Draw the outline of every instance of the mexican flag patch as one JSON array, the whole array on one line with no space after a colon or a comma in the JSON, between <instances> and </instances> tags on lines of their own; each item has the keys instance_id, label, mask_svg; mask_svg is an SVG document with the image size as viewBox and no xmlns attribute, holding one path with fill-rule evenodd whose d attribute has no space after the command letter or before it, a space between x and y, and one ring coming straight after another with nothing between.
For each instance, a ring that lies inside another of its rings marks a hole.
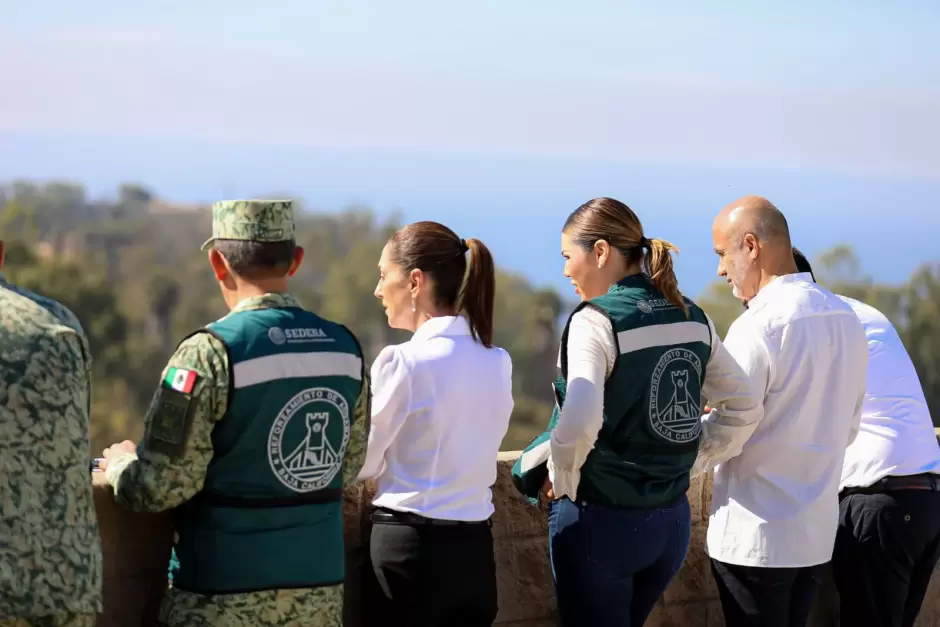
<instances>
[{"instance_id":1,"label":"mexican flag patch","mask_svg":"<svg viewBox=\"0 0 940 627\"><path fill-rule=\"evenodd\" d=\"M191 393L197 377L196 372L178 368L170 368L167 373L164 382L169 388L186 394Z\"/></svg>"}]
</instances>

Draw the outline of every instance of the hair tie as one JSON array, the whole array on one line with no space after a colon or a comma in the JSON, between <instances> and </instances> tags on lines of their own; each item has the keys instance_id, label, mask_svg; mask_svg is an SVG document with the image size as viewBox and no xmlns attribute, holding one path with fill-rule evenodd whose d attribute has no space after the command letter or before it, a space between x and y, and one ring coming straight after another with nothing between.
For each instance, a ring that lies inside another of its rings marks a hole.
<instances>
[{"instance_id":1,"label":"hair tie","mask_svg":"<svg viewBox=\"0 0 940 627\"><path fill-rule=\"evenodd\" d=\"M469 248L467 244L465 239L460 239L461 253L465 253L469 251Z\"/></svg>"},{"instance_id":2,"label":"hair tie","mask_svg":"<svg viewBox=\"0 0 940 627\"><path fill-rule=\"evenodd\" d=\"M640 247L643 248L650 248L651 246L651 241L647 238L645 236L641 238L640 243Z\"/></svg>"}]
</instances>

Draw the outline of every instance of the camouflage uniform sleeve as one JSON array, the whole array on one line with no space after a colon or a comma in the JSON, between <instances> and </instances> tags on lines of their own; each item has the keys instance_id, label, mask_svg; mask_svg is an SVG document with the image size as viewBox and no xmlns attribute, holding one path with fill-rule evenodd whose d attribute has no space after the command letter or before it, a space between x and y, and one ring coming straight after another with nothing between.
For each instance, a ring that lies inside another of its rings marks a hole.
<instances>
[{"instance_id":1,"label":"camouflage uniform sleeve","mask_svg":"<svg viewBox=\"0 0 940 627\"><path fill-rule=\"evenodd\" d=\"M109 482L114 486L117 502L131 510L156 512L174 508L190 499L202 489L213 451L211 437L214 426L227 410L230 367L225 345L210 333L200 332L183 341L169 361L145 418L145 435L137 450L137 456L116 473L109 472ZM177 378L176 386L166 382L167 376L175 367Z\"/></svg>"},{"instance_id":2,"label":"camouflage uniform sleeve","mask_svg":"<svg viewBox=\"0 0 940 627\"><path fill-rule=\"evenodd\" d=\"M60 303L43 298L46 307L67 326L74 330L79 342L83 359L84 374L87 380L86 387L86 405L90 432L90 426L92 402L92 373L93 359L87 334L77 316L69 309Z\"/></svg>"},{"instance_id":3,"label":"camouflage uniform sleeve","mask_svg":"<svg viewBox=\"0 0 940 627\"><path fill-rule=\"evenodd\" d=\"M86 402L87 414L89 422L87 427L89 432L89 443L91 439L92 397L92 375L93 359L88 338L82 329L79 335L84 359L84 364L86 380L86 391L87 397Z\"/></svg>"},{"instance_id":4,"label":"camouflage uniform sleeve","mask_svg":"<svg viewBox=\"0 0 940 627\"><path fill-rule=\"evenodd\" d=\"M367 445L371 423L371 383L368 369L364 369L362 387L355 408L354 420L350 430L350 436L343 467L344 481L344 486L349 486L356 482L357 477L365 462L367 449Z\"/></svg>"}]
</instances>

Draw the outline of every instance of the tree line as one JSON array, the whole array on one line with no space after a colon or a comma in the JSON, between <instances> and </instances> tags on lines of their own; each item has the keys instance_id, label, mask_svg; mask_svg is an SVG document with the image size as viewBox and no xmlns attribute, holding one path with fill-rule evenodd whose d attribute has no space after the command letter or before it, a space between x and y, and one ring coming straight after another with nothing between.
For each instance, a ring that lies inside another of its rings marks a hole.
<instances>
[{"instance_id":1,"label":"tree line","mask_svg":"<svg viewBox=\"0 0 940 627\"><path fill-rule=\"evenodd\" d=\"M12 281L61 301L76 313L88 334L94 358L92 445L96 451L117 440L141 438L143 417L166 362L180 338L227 312L199 246L211 231L211 215L205 206L180 206L163 201L141 184L124 184L110 200L90 200L82 185L69 182L36 183L16 180L0 191L0 235L7 243L6 276ZM297 239L306 249L305 263L292 281L291 289L306 307L350 327L358 336L370 362L386 344L405 341L408 335L390 329L372 291L377 280L376 262L387 239L403 223L397 214L381 221L367 208L353 207L334 213L307 211L301 205L298 212ZM500 269L497 275L495 343L506 348L513 358L515 409L503 449L519 449L547 424L553 401L548 382L554 377L560 331L558 320L574 306L552 289L536 286L519 274ZM821 282L843 294L864 300L883 311L897 326L914 359L936 421L940 416L940 265L927 263L902 285L878 285L862 274L851 248L839 246L813 262ZM741 309L725 284L715 284L697 300L714 320L722 335Z\"/></svg>"}]
</instances>

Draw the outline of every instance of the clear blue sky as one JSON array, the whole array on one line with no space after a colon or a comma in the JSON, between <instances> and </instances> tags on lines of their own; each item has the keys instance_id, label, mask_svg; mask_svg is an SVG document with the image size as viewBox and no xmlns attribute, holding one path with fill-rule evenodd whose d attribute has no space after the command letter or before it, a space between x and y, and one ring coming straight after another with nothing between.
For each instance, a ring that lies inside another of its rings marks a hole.
<instances>
[{"instance_id":1,"label":"clear blue sky","mask_svg":"<svg viewBox=\"0 0 940 627\"><path fill-rule=\"evenodd\" d=\"M715 211L742 193L766 194L788 215L798 245L813 252L846 240L859 247L867 271L884 280L901 280L922 260L940 258L935 240L940 224L940 4L933 0L892 3L869 0L813 2L468 2L459 6L442 2L158 1L131 3L40 1L6 4L0 24L0 179L64 177L86 182L93 193L107 193L118 181L139 180L170 199L189 201L287 191L302 197L310 208L332 209L363 202L381 213L400 208L408 219L435 218L490 243L502 264L563 288L557 232L568 213L591 196L613 195L635 207L649 235L667 238L680 246L680 285L697 295L715 273L708 226Z\"/></svg>"}]
</instances>

